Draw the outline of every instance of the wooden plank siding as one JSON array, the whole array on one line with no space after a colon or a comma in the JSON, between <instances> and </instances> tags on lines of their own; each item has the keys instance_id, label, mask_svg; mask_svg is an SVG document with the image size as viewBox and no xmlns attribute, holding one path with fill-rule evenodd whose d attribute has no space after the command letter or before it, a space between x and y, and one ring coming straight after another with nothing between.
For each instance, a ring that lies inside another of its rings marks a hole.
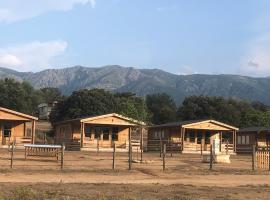
<instances>
[{"instance_id":1,"label":"wooden plank siding","mask_svg":"<svg viewBox=\"0 0 270 200\"><path fill-rule=\"evenodd\" d=\"M6 147L14 141L16 146L23 146L23 144L30 143L34 143L35 135L35 125L37 118L36 118L32 116L21 113L8 109L0 107L0 147ZM10 134L10 136L3 133L7 132L8 130Z\"/></svg>"},{"instance_id":2,"label":"wooden plank siding","mask_svg":"<svg viewBox=\"0 0 270 200\"><path fill-rule=\"evenodd\" d=\"M252 151L253 145L255 145L257 147L268 147L266 146L270 145L270 132L268 131L246 131L241 131L237 133L236 140L236 152L244 154L247 153L249 154L253 152Z\"/></svg>"},{"instance_id":3,"label":"wooden plank siding","mask_svg":"<svg viewBox=\"0 0 270 200\"><path fill-rule=\"evenodd\" d=\"M54 125L55 133L55 142L60 143L68 138L72 140L79 140L81 148L85 149L90 148L96 148L98 142L99 147L106 148L112 148L115 142L117 148L127 148L129 141L129 129L139 127L140 125L138 121L128 118L122 116L114 113L105 115L98 116L85 118L81 119L77 119L60 122ZM117 139L113 139L113 130L117 131Z\"/></svg>"},{"instance_id":4,"label":"wooden plank siding","mask_svg":"<svg viewBox=\"0 0 270 200\"><path fill-rule=\"evenodd\" d=\"M220 151L224 151L228 148L228 152L233 153L235 150L235 131L238 129L229 125L213 120L200 120L202 121L191 122L189 123L185 122L181 122L171 123L153 126L149 127L148 136L148 150L153 151L160 150L160 146L161 142L170 141L171 144L180 147L175 149L177 150L187 152L193 152L210 151L210 144L212 144L214 139L220 139Z\"/></svg>"}]
</instances>

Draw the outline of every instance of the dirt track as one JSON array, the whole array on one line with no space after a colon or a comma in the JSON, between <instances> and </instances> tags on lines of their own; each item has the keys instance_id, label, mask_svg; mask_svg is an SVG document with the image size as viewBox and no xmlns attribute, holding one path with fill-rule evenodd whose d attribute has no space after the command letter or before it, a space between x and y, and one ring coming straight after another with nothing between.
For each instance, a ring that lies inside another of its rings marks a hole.
<instances>
[{"instance_id":1,"label":"dirt track","mask_svg":"<svg viewBox=\"0 0 270 200\"><path fill-rule=\"evenodd\" d=\"M83 152L66 152L64 171L60 170L59 165L55 160L37 159L35 158L24 161L23 156L23 152L17 152L14 162L14 169L9 169L9 165L8 154L0 152L1 157L0 162L1 166L0 171L0 188L4 196L16 193L19 186L19 193L25 192L29 195L41 194L46 196L49 191L57 195L57 199L65 199L63 195L68 194L68 198L75 199L81 199L85 197L81 194L92 192L88 199L94 198L108 199L112 196L118 197L115 199L143 199L141 193L145 191L149 199L207 199L208 196L214 199L250 199L259 197L259 199L267 199L270 194L270 175L268 170L252 172L251 167L250 156L233 156L231 164L218 164L214 165L214 170L210 171L208 163L202 163L200 155L175 155L172 157L167 157L167 170L163 173L161 165L161 160L158 154L145 154L144 159L152 162L134 163L131 171L127 170L128 163L126 154L117 154L117 170L113 171L111 168L111 154L109 153L96 155L95 153ZM123 195L123 186L127 190ZM8 184L13 186L6 189ZM73 193L69 191L72 186ZM33 195L33 200L37 197ZM44 191L46 194L39 193ZM113 191L113 195L109 194Z\"/></svg>"}]
</instances>

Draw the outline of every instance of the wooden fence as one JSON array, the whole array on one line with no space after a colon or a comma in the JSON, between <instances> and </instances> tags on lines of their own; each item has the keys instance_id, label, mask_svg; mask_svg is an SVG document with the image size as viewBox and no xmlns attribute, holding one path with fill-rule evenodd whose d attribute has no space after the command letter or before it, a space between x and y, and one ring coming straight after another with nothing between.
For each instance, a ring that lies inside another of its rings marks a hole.
<instances>
[{"instance_id":1,"label":"wooden fence","mask_svg":"<svg viewBox=\"0 0 270 200\"><path fill-rule=\"evenodd\" d=\"M270 170L270 148L268 147L257 147L255 148L254 146L254 151L256 152L253 152L254 156L255 168L260 169L265 169Z\"/></svg>"}]
</instances>

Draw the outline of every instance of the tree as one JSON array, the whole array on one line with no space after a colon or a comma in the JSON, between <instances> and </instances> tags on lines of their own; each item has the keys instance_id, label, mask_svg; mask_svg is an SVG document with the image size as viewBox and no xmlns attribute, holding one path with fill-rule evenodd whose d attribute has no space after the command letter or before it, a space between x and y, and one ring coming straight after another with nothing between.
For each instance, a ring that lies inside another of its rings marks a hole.
<instances>
[{"instance_id":1,"label":"tree","mask_svg":"<svg viewBox=\"0 0 270 200\"><path fill-rule=\"evenodd\" d=\"M60 101L64 99L64 97L59 89L57 88L45 87L47 88L41 88L40 91L40 95L41 97L43 102L46 103L52 103L56 101Z\"/></svg>"},{"instance_id":2,"label":"tree","mask_svg":"<svg viewBox=\"0 0 270 200\"><path fill-rule=\"evenodd\" d=\"M175 121L176 119L176 107L175 103L172 98L168 95L164 93L159 93L157 94L147 95L146 98L146 104L149 111L152 117L151 118L152 123L156 124L160 124Z\"/></svg>"},{"instance_id":3,"label":"tree","mask_svg":"<svg viewBox=\"0 0 270 200\"><path fill-rule=\"evenodd\" d=\"M64 100L59 102L52 112L50 116L51 121L54 122L69 119L99 115L111 113L115 112L135 119L144 121L147 117L147 113L145 104L143 99L132 94L124 93L118 93L114 94L110 92L106 91L102 89L93 89L89 90L85 89L79 91L73 92L71 96L68 97Z\"/></svg>"},{"instance_id":4,"label":"tree","mask_svg":"<svg viewBox=\"0 0 270 200\"><path fill-rule=\"evenodd\" d=\"M37 106L40 102L40 97L37 92L29 83L25 82L19 83L12 79L3 79L5 80L0 80L0 89L1 93L0 98L0 106L3 107L15 110L21 112L29 114L34 115Z\"/></svg>"},{"instance_id":5,"label":"tree","mask_svg":"<svg viewBox=\"0 0 270 200\"><path fill-rule=\"evenodd\" d=\"M183 120L206 119L215 119L227 123L231 124L238 127L259 126L269 126L270 117L268 116L270 115L267 111L266 106L258 102L254 103L242 100L238 100L231 98L216 97L202 96L189 96L191 97L186 97L182 104L177 111L177 115L178 119Z\"/></svg>"}]
</instances>

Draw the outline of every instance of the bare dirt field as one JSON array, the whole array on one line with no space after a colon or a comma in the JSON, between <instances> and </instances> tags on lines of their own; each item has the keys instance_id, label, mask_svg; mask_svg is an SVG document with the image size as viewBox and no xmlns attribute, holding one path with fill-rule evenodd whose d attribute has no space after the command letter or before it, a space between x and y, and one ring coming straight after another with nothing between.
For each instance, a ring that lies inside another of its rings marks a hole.
<instances>
[{"instance_id":1,"label":"bare dirt field","mask_svg":"<svg viewBox=\"0 0 270 200\"><path fill-rule=\"evenodd\" d=\"M0 199L112 199L269 199L270 191L270 174L268 170L263 171L261 170L251 171L251 156L242 155L232 156L232 164L214 164L213 170L209 170L209 164L201 162L201 155L174 153L172 157L168 153L166 159L166 170L162 172L162 160L159 156L159 153L144 153L142 163L133 163L132 170L128 170L128 153L117 153L116 160L116 170L112 171L112 153L80 152L65 152L64 163L64 168L61 172L59 161L58 163L55 158L41 158L31 157L24 161L24 152L21 150L16 150L14 154L14 162L13 169L10 169L10 153L6 150L0 150ZM134 161L141 158L136 152L132 154Z\"/></svg>"}]
</instances>

